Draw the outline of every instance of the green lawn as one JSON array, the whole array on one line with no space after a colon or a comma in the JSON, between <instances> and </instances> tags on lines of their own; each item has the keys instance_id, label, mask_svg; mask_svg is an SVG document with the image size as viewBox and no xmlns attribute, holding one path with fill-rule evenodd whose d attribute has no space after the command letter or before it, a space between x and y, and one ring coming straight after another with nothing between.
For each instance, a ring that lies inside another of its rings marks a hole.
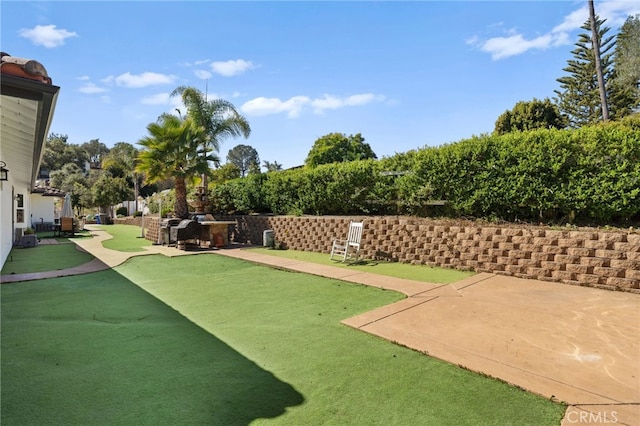
<instances>
[{"instance_id":1,"label":"green lawn","mask_svg":"<svg viewBox=\"0 0 640 426\"><path fill-rule=\"evenodd\" d=\"M395 292L280 270L220 256L203 255L169 258L150 256L135 258L113 270L86 275L0 286L2 309L2 355L1 424L127 425L190 424L241 425L258 424L309 425L413 425L558 425L566 407L340 324L341 320L403 298Z\"/></svg>"},{"instance_id":2,"label":"green lawn","mask_svg":"<svg viewBox=\"0 0 640 426\"><path fill-rule=\"evenodd\" d=\"M125 225L116 224L112 225L95 225L97 229L102 229L114 237L114 238L103 241L103 247L122 252L133 252L144 251L143 247L152 245L151 241L147 240L141 236L142 232L140 227L131 225Z\"/></svg>"},{"instance_id":3,"label":"green lawn","mask_svg":"<svg viewBox=\"0 0 640 426\"><path fill-rule=\"evenodd\" d=\"M18 274L51 271L65 269L81 265L93 260L93 256L88 253L78 250L76 245L71 243L62 243L55 245L40 245L29 248L13 248L10 253L2 269L1 274Z\"/></svg>"},{"instance_id":4,"label":"green lawn","mask_svg":"<svg viewBox=\"0 0 640 426\"><path fill-rule=\"evenodd\" d=\"M335 260L331 260L328 254L303 251L289 250L277 250L259 247L261 248L252 248L249 250L264 254L320 264L341 267L359 271L401 278L418 281L434 283L449 283L461 280L475 274L474 272L425 266L426 265L414 265L403 263L366 260L362 260L354 263L345 263Z\"/></svg>"}]
</instances>

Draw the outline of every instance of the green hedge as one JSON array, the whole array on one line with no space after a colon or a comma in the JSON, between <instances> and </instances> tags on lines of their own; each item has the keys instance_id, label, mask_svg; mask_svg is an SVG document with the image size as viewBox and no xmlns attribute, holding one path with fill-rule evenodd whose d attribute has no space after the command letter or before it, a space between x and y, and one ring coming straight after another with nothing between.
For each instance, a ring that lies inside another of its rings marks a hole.
<instances>
[{"instance_id":1,"label":"green hedge","mask_svg":"<svg viewBox=\"0 0 640 426\"><path fill-rule=\"evenodd\" d=\"M215 212L271 212L277 214L353 215L368 214L439 215L507 220L540 221L549 223L568 222L599 224L633 222L640 219L640 116L636 115L621 121L573 130L538 130L497 135L484 135L437 147L430 147L381 159L338 163L255 175L213 186L212 197ZM447 200L446 206L433 206L433 200Z\"/></svg>"}]
</instances>

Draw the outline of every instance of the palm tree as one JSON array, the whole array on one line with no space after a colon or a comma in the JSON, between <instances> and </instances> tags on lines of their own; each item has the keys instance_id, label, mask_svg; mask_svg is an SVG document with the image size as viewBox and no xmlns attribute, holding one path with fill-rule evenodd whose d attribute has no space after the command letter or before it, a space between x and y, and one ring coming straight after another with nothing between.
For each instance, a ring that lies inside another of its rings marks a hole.
<instances>
[{"instance_id":1,"label":"palm tree","mask_svg":"<svg viewBox=\"0 0 640 426\"><path fill-rule=\"evenodd\" d=\"M268 171L266 172L275 171L281 171L282 169L282 165L276 161L272 162L274 163L265 160L262 167L263 167Z\"/></svg>"},{"instance_id":2,"label":"palm tree","mask_svg":"<svg viewBox=\"0 0 640 426\"><path fill-rule=\"evenodd\" d=\"M145 173L147 182L155 182L169 178L174 178L176 198L175 211L176 216L183 219L188 217L188 209L186 184L196 176L208 172L208 161L215 161L215 156L204 154L201 149L202 141L205 137L204 129L188 117L184 119L171 114L164 114L159 117L157 122L151 123L147 126L149 135L137 142L145 148L139 153L137 171Z\"/></svg>"},{"instance_id":3,"label":"palm tree","mask_svg":"<svg viewBox=\"0 0 640 426\"><path fill-rule=\"evenodd\" d=\"M171 96L181 96L183 102L187 109L187 116L195 123L204 129L205 136L202 141L202 152L205 157L211 152L219 152L221 141L231 137L236 138L240 136L248 137L251 131L250 126L246 118L237 111L232 103L222 99L207 100L206 95L195 88L187 86L180 86L173 91ZM211 172L202 173L203 206L207 204L207 175ZM212 161L219 163L219 159L216 155Z\"/></svg>"},{"instance_id":4,"label":"palm tree","mask_svg":"<svg viewBox=\"0 0 640 426\"><path fill-rule=\"evenodd\" d=\"M173 91L171 96L181 96L183 102L187 109L187 114L196 123L205 129L206 139L204 142L206 149L218 152L220 148L220 143L225 139L231 137L235 138L243 136L247 139L250 134L251 130L247 119L238 112L232 103L222 99L207 100L206 95L195 88L186 86L180 86Z\"/></svg>"}]
</instances>

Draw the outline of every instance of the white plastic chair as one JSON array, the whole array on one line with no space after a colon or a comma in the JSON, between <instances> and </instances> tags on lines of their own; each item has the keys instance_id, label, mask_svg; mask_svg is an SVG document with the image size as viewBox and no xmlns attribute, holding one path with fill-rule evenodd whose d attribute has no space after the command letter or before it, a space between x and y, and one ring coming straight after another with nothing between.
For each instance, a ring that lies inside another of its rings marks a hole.
<instances>
[{"instance_id":1,"label":"white plastic chair","mask_svg":"<svg viewBox=\"0 0 640 426\"><path fill-rule=\"evenodd\" d=\"M333 240L330 258L332 261L334 257L342 258L342 263L349 259L350 260L357 260L359 255L360 248L363 229L363 222L355 222L351 221L349 225L348 235L346 240L336 239Z\"/></svg>"}]
</instances>

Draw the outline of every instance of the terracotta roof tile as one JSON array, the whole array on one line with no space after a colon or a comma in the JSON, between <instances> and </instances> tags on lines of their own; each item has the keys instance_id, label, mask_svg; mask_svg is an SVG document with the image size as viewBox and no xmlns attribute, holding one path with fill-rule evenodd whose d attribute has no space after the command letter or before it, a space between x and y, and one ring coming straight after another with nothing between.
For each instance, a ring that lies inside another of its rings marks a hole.
<instances>
[{"instance_id":1,"label":"terracotta roof tile","mask_svg":"<svg viewBox=\"0 0 640 426\"><path fill-rule=\"evenodd\" d=\"M16 57L14 57L4 52L0 52L1 59L0 64L0 73L24 78L39 81L43 83L51 85L52 81L43 65L39 62L34 60Z\"/></svg>"},{"instance_id":2,"label":"terracotta roof tile","mask_svg":"<svg viewBox=\"0 0 640 426\"><path fill-rule=\"evenodd\" d=\"M35 186L32 190L32 193L38 193L43 195L41 196L49 196L62 197L67 193L57 188L51 187L50 186L38 185L39 186Z\"/></svg>"}]
</instances>

